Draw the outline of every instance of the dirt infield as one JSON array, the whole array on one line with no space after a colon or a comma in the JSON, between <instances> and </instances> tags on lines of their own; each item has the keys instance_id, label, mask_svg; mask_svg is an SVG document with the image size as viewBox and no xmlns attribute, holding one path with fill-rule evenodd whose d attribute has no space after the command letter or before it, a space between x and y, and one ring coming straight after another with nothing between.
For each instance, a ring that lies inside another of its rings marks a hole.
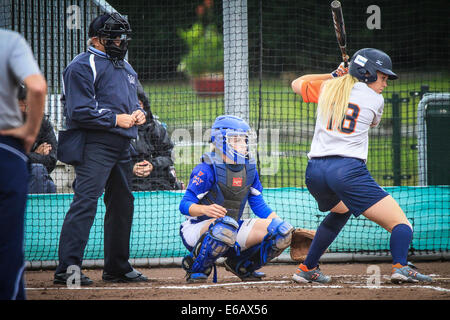
<instances>
[{"instance_id":1,"label":"dirt infield","mask_svg":"<svg viewBox=\"0 0 450 320\"><path fill-rule=\"evenodd\" d=\"M420 262L414 263L421 273L431 275L434 281L427 285L407 284L393 285L389 279L391 265L387 263L367 264L358 263L348 264L322 264L321 268L324 273L332 277L332 282L326 285L309 284L299 285L290 279L297 266L293 264L272 264L260 269L268 275L261 282L243 282L222 267L218 266L218 282L213 284L211 275L208 282L203 284L187 284L184 279L184 272L181 267L165 268L137 268L151 280L147 283L133 284L114 284L103 282L101 278L102 269L88 269L82 271L95 282L92 286L73 289L63 285L54 285L52 281L54 270L26 271L27 299L32 300L330 300L391 300L450 300L450 262ZM379 285L376 281L376 271L380 270Z\"/></svg>"}]
</instances>

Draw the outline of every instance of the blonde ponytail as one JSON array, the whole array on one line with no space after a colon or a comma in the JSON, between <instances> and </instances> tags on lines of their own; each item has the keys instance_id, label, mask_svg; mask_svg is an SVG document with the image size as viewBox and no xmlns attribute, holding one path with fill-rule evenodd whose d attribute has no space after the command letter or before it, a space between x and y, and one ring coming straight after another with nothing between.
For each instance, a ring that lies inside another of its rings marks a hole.
<instances>
[{"instance_id":1,"label":"blonde ponytail","mask_svg":"<svg viewBox=\"0 0 450 320\"><path fill-rule=\"evenodd\" d=\"M350 93L355 83L357 83L358 79L348 74L347 75L331 79L324 82L318 101L318 117L323 120L328 128L329 119L333 119L332 124L332 130L341 129L342 123L347 111L349 101Z\"/></svg>"}]
</instances>

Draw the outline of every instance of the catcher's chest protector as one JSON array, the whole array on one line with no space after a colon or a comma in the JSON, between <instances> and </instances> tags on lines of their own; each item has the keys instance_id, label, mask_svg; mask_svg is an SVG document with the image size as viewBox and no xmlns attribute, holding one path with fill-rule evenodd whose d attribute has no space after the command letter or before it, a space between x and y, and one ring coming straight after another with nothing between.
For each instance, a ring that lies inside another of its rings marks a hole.
<instances>
[{"instance_id":1,"label":"catcher's chest protector","mask_svg":"<svg viewBox=\"0 0 450 320\"><path fill-rule=\"evenodd\" d=\"M212 164L214 170L216 182L201 203L206 204L215 203L227 208L227 215L238 221L242 215L248 196L256 174L256 166L254 163L242 164L226 164L216 157L214 153L206 154L203 157L204 162Z\"/></svg>"}]
</instances>

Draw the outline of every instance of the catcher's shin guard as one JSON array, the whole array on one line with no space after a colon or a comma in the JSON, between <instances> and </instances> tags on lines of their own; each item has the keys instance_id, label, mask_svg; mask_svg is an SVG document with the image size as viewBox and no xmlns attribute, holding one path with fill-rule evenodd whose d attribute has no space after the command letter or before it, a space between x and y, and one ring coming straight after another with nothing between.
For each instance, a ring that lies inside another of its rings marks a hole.
<instances>
[{"instance_id":1,"label":"catcher's shin guard","mask_svg":"<svg viewBox=\"0 0 450 320\"><path fill-rule=\"evenodd\" d=\"M254 272L282 253L290 244L293 230L294 230L293 226L286 222L278 218L274 218L267 228L268 232L261 243L251 247L241 252L230 252L226 261L225 262L227 269L242 279L249 276Z\"/></svg>"},{"instance_id":2,"label":"catcher's shin guard","mask_svg":"<svg viewBox=\"0 0 450 320\"><path fill-rule=\"evenodd\" d=\"M185 270L187 274L186 275L189 280L191 274L202 273L206 275L209 275L213 266L215 266L215 261L226 253L229 249L234 246L236 242L237 232L239 225L235 220L226 216L223 218L217 219L202 236L198 241L191 253L183 258L182 262L182 266ZM216 282L216 275L214 278L214 282Z\"/></svg>"}]
</instances>

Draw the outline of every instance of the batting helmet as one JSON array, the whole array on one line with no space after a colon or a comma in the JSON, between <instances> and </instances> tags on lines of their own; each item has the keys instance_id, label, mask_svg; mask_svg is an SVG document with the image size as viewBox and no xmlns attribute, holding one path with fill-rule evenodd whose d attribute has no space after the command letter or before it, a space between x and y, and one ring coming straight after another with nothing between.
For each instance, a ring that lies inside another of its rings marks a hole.
<instances>
[{"instance_id":1,"label":"batting helmet","mask_svg":"<svg viewBox=\"0 0 450 320\"><path fill-rule=\"evenodd\" d=\"M365 48L357 51L352 57L350 63L349 70L349 74L355 77L361 81L368 83L375 82L377 79L377 75L376 71L379 71L387 75L388 75L388 79L393 80L397 79L398 77L392 70L392 62L390 58L387 54L380 50L371 48Z\"/></svg>"}]
</instances>

